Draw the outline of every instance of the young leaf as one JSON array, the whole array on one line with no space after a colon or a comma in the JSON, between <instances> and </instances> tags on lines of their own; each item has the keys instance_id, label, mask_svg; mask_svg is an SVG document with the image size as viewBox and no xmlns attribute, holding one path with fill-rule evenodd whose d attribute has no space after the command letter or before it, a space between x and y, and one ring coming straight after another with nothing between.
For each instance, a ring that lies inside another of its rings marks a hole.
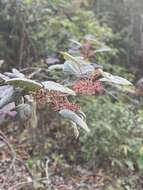
<instances>
[{"instance_id":1,"label":"young leaf","mask_svg":"<svg viewBox=\"0 0 143 190\"><path fill-rule=\"evenodd\" d=\"M43 85L45 89L50 90L59 91L63 93L69 94L70 95L74 95L75 97L76 93L75 92L67 87L64 86L58 83L51 81L46 81L42 82L42 84Z\"/></svg>"},{"instance_id":2,"label":"young leaf","mask_svg":"<svg viewBox=\"0 0 143 190\"><path fill-rule=\"evenodd\" d=\"M12 79L6 80L6 83L15 87L19 87L27 91L36 91L43 87L42 84L39 83L33 80L31 80L24 78L14 78L16 79Z\"/></svg>"},{"instance_id":3,"label":"young leaf","mask_svg":"<svg viewBox=\"0 0 143 190\"><path fill-rule=\"evenodd\" d=\"M65 60L70 60L74 62L79 66L80 66L79 61L73 56L66 52L61 52L61 53L64 57Z\"/></svg>"},{"instance_id":4,"label":"young leaf","mask_svg":"<svg viewBox=\"0 0 143 190\"><path fill-rule=\"evenodd\" d=\"M82 128L87 132L90 132L90 130L87 125L77 114L72 111L67 109L64 109L59 112L62 117L63 115L63 117L72 121L78 125Z\"/></svg>"}]
</instances>

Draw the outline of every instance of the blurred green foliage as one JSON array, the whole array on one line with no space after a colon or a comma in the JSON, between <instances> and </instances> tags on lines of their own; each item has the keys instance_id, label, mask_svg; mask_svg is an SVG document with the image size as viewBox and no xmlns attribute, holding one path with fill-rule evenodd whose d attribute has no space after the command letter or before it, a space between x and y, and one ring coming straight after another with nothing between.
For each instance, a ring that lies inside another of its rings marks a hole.
<instances>
[{"instance_id":1,"label":"blurred green foliage","mask_svg":"<svg viewBox=\"0 0 143 190\"><path fill-rule=\"evenodd\" d=\"M25 1L18 0L6 1L0 0L0 12L1 10L0 19L1 28L0 31L0 37L1 41L0 46L0 58L5 60L9 68L14 66L18 68L29 66L31 65L33 61L38 61L42 58L46 57L52 53L57 53L61 50L67 49L69 43L69 39L74 39L78 40L82 38L85 34L92 34L98 39L108 42L113 38L113 34L111 28L105 26L101 26L95 18L94 13L88 8L88 4L84 3L78 5L76 1L69 1L63 0L59 1L49 0L36 1L30 0L23 0Z\"/></svg>"},{"instance_id":2,"label":"blurred green foliage","mask_svg":"<svg viewBox=\"0 0 143 190\"><path fill-rule=\"evenodd\" d=\"M15 67L17 68L30 67L35 61L40 68L40 60L52 54L58 54L59 51L67 50L69 45L69 39L82 40L86 34L90 34L94 35L95 39L107 44L113 51L106 54L97 54L91 61L103 65L106 71L122 76L134 82L134 75L128 70L132 70L135 73L137 69L134 65L137 61L139 67L141 65L137 52L137 48L139 44L136 40L138 32L136 33L135 21L131 24L131 18L127 10L131 9L129 5L125 7L123 1L106 1L108 0L90 1L86 0L81 3L79 1L65 0L0 0L0 59L5 59L5 69ZM59 129L59 121L57 122L58 117L53 113L46 110L40 116L40 124L42 127L38 129L37 139L38 145L38 153L44 149L43 154L49 151L51 155L53 154L54 159L63 162L63 157L58 158L53 152L64 154L67 160L73 161L79 154L84 155L84 159L80 157L80 161L88 161L91 168L101 167L107 169L116 169L127 168L131 170L143 170L143 144L141 134L143 124L143 113L141 110L135 113L124 103L114 101L106 96L89 98L90 97L79 98L79 102L83 105L87 117L87 121L91 131L90 135L82 134L79 140L73 140L73 134L71 138L71 128L67 129L65 124L60 123L61 131ZM136 5L132 7L135 13L135 7L139 7L140 1ZM28 164L32 167L31 159ZM53 142L49 144L49 139ZM51 137L47 138L48 134ZM126 68L122 67L123 64Z\"/></svg>"},{"instance_id":3,"label":"blurred green foliage","mask_svg":"<svg viewBox=\"0 0 143 190\"><path fill-rule=\"evenodd\" d=\"M82 149L85 155L85 159L89 162L89 166L93 168L103 167L110 171L116 169L125 169L137 170L142 169L142 137L141 133L142 129L142 124L140 115L134 113L128 104L128 106L123 103L119 102L113 102L110 98L103 96L104 97L88 98L83 99L85 100L80 100L85 107L85 111L86 113L89 126L91 129L91 134L83 134L80 138L81 143L83 144ZM121 170L117 170L118 172Z\"/></svg>"}]
</instances>

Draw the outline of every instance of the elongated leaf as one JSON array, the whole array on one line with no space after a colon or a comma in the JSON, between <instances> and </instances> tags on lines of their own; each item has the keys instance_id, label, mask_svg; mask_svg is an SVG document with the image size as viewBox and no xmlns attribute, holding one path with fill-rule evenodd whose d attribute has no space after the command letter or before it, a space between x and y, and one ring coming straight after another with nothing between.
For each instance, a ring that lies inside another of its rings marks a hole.
<instances>
[{"instance_id":1,"label":"elongated leaf","mask_svg":"<svg viewBox=\"0 0 143 190\"><path fill-rule=\"evenodd\" d=\"M39 83L32 80L27 79L23 78L14 78L16 79L12 79L6 80L6 83L15 87L19 87L27 91L36 91L41 88L42 88L42 84Z\"/></svg>"},{"instance_id":2,"label":"elongated leaf","mask_svg":"<svg viewBox=\"0 0 143 190\"><path fill-rule=\"evenodd\" d=\"M64 72L68 72L70 74L76 75L80 74L80 69L79 68L73 61L69 60L64 62L63 70Z\"/></svg>"},{"instance_id":3,"label":"elongated leaf","mask_svg":"<svg viewBox=\"0 0 143 190\"><path fill-rule=\"evenodd\" d=\"M79 61L73 56L66 52L61 52L61 53L64 57L65 60L70 60L74 62L79 66L80 66L79 63Z\"/></svg>"},{"instance_id":4,"label":"elongated leaf","mask_svg":"<svg viewBox=\"0 0 143 190\"><path fill-rule=\"evenodd\" d=\"M53 65L48 67L48 71L52 71L58 69L62 69L63 71L63 64L55 64L57 65Z\"/></svg>"},{"instance_id":5,"label":"elongated leaf","mask_svg":"<svg viewBox=\"0 0 143 190\"><path fill-rule=\"evenodd\" d=\"M73 62L71 61L67 61L64 63L63 70L64 72L68 72L69 74L78 75L89 75L95 70L94 66L89 64L87 65L81 65L80 68Z\"/></svg>"},{"instance_id":6,"label":"elongated leaf","mask_svg":"<svg viewBox=\"0 0 143 190\"><path fill-rule=\"evenodd\" d=\"M77 114L72 111L67 109L64 109L59 112L62 117L63 115L63 117L72 121L78 125L82 128L87 132L90 132L90 130L87 125Z\"/></svg>"},{"instance_id":7,"label":"elongated leaf","mask_svg":"<svg viewBox=\"0 0 143 190\"><path fill-rule=\"evenodd\" d=\"M76 93L75 92L67 87L64 86L58 83L51 81L46 81L42 82L42 83L45 89L50 90L58 91L64 93L71 95L74 95L75 97Z\"/></svg>"},{"instance_id":8,"label":"elongated leaf","mask_svg":"<svg viewBox=\"0 0 143 190\"><path fill-rule=\"evenodd\" d=\"M126 79L119 76L115 76L110 74L111 73L103 72L102 74L103 76L104 77L99 80L101 81L110 82L121 85L132 85L132 83Z\"/></svg>"}]
</instances>

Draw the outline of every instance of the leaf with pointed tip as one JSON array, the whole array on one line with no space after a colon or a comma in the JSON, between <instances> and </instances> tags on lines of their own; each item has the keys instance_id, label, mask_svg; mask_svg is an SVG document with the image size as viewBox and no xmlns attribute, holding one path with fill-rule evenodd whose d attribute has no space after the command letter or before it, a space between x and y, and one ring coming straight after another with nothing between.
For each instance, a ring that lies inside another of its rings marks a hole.
<instances>
[{"instance_id":1,"label":"leaf with pointed tip","mask_svg":"<svg viewBox=\"0 0 143 190\"><path fill-rule=\"evenodd\" d=\"M111 74L106 72L102 72L103 79L102 77L100 80L100 81L105 82L109 82L121 85L132 85L132 83L126 79L119 76L115 76Z\"/></svg>"},{"instance_id":2,"label":"leaf with pointed tip","mask_svg":"<svg viewBox=\"0 0 143 190\"><path fill-rule=\"evenodd\" d=\"M81 60L80 60L78 56L78 58L73 56L66 52L61 52L61 53L64 57L65 60L70 60L71 61L78 66L79 70L80 68L81 64Z\"/></svg>"},{"instance_id":3,"label":"leaf with pointed tip","mask_svg":"<svg viewBox=\"0 0 143 190\"><path fill-rule=\"evenodd\" d=\"M76 113L72 111L67 109L64 109L59 112L62 117L63 115L63 117L72 121L78 125L82 128L87 132L90 132L90 130L87 125Z\"/></svg>"},{"instance_id":4,"label":"leaf with pointed tip","mask_svg":"<svg viewBox=\"0 0 143 190\"><path fill-rule=\"evenodd\" d=\"M43 85L45 89L49 90L58 91L66 94L73 95L75 96L76 94L74 91L69 88L62 85L58 83L51 81L46 81L42 82L42 84Z\"/></svg>"},{"instance_id":5,"label":"leaf with pointed tip","mask_svg":"<svg viewBox=\"0 0 143 190\"><path fill-rule=\"evenodd\" d=\"M63 51L59 52L62 54L65 60L72 60L72 61L77 63L78 65L78 63L75 57L70 54L66 52L61 52Z\"/></svg>"},{"instance_id":6,"label":"leaf with pointed tip","mask_svg":"<svg viewBox=\"0 0 143 190\"><path fill-rule=\"evenodd\" d=\"M15 87L19 87L27 91L36 91L43 87L42 84L39 83L33 80L31 80L24 78L14 78L16 79L12 79L6 80L6 83Z\"/></svg>"}]
</instances>

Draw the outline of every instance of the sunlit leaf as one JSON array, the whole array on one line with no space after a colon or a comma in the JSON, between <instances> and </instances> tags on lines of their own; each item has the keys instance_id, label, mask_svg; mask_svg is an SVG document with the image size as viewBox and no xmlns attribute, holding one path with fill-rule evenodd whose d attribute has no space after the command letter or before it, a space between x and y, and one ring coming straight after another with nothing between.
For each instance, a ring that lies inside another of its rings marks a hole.
<instances>
[{"instance_id":1,"label":"sunlit leaf","mask_svg":"<svg viewBox=\"0 0 143 190\"><path fill-rule=\"evenodd\" d=\"M115 76L111 74L106 72L102 72L102 76L105 78L101 78L100 81L105 82L109 82L121 85L132 85L132 83L126 79L119 76Z\"/></svg>"},{"instance_id":2,"label":"sunlit leaf","mask_svg":"<svg viewBox=\"0 0 143 190\"><path fill-rule=\"evenodd\" d=\"M82 118L77 115L77 114L72 111L67 109L64 109L59 112L61 116L63 116L65 118L70 120L74 122L82 128L87 132L90 132L90 130L87 125L82 119Z\"/></svg>"},{"instance_id":3,"label":"sunlit leaf","mask_svg":"<svg viewBox=\"0 0 143 190\"><path fill-rule=\"evenodd\" d=\"M39 83L32 80L27 79L23 78L17 78L13 79L10 79L6 81L6 83L15 87L19 87L27 91L36 91L40 89L41 87L42 89L42 84Z\"/></svg>"},{"instance_id":4,"label":"sunlit leaf","mask_svg":"<svg viewBox=\"0 0 143 190\"><path fill-rule=\"evenodd\" d=\"M67 87L64 86L58 83L51 81L46 81L42 82L42 83L45 89L50 90L58 91L64 93L71 95L74 95L75 97L76 93L75 92Z\"/></svg>"},{"instance_id":5,"label":"sunlit leaf","mask_svg":"<svg viewBox=\"0 0 143 190\"><path fill-rule=\"evenodd\" d=\"M77 64L78 67L80 67L80 61L75 57L66 52L60 52L64 57L65 60L70 60Z\"/></svg>"}]
</instances>

